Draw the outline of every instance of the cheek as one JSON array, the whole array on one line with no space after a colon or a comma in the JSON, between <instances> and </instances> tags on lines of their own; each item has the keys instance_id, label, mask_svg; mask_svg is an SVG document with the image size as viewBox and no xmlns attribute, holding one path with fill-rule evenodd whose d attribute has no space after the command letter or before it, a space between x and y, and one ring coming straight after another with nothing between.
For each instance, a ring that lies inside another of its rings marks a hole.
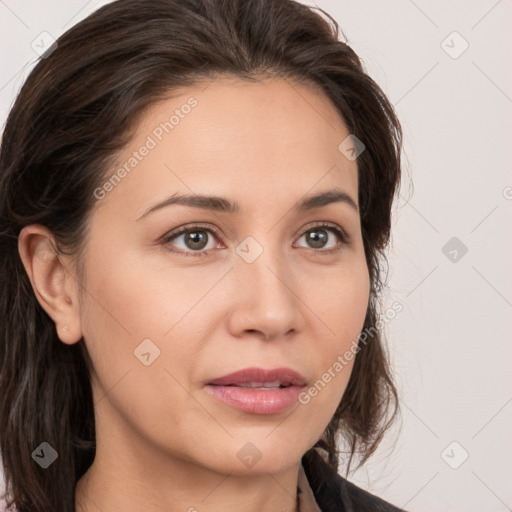
<instances>
[{"instance_id":1,"label":"cheek","mask_svg":"<svg viewBox=\"0 0 512 512\"><path fill-rule=\"evenodd\" d=\"M321 323L325 325L325 335L320 340L320 353L323 354L324 363L331 361L336 356L358 341L365 319L369 302L370 286L368 269L364 261L358 260L358 262L338 273L335 278L323 283L322 288L311 288L316 291L309 296L311 308Z\"/></svg>"},{"instance_id":2,"label":"cheek","mask_svg":"<svg viewBox=\"0 0 512 512\"><path fill-rule=\"evenodd\" d=\"M344 273L343 277L336 285L332 285L323 296L317 295L315 305L319 309L315 312L322 321L329 329L323 330L327 334L318 337L315 344L318 356L319 364L315 382L304 397L304 404L309 400L316 403L317 410L329 420L334 413L343 395L349 380L356 356L359 337L363 328L369 300L369 276L366 264L361 264Z\"/></svg>"},{"instance_id":3,"label":"cheek","mask_svg":"<svg viewBox=\"0 0 512 512\"><path fill-rule=\"evenodd\" d=\"M193 341L202 339L210 327L212 320L211 308L204 305L210 302L202 300L223 274L215 272L198 272L194 269L170 268L165 272L156 265L150 265L138 254L109 247L103 251L96 247L90 254L87 264L88 271L84 307L82 314L82 330L101 388L106 393L130 370L129 379L133 380L136 371L160 368L158 372L147 370L141 378L141 389L156 386L159 392L169 387L169 381L174 382L164 370L168 369L182 382L184 376L189 374L194 359L190 355L194 350ZM148 352L151 365L145 367L140 358ZM155 396L155 389L151 389L151 396Z\"/></svg>"},{"instance_id":4,"label":"cheek","mask_svg":"<svg viewBox=\"0 0 512 512\"><path fill-rule=\"evenodd\" d=\"M165 342L176 325L182 321L188 322L187 315L193 310L202 308L195 308L202 298L215 284L221 275L211 271L198 272L196 268L174 267L162 268L148 257L141 253L126 251L117 253L112 251L98 251L96 256L89 259L88 266L93 270L86 283L91 309L84 317L92 329L97 332L100 328L120 332L119 336L129 340L133 343L148 338ZM94 318L94 323L89 319Z\"/></svg>"},{"instance_id":5,"label":"cheek","mask_svg":"<svg viewBox=\"0 0 512 512\"><path fill-rule=\"evenodd\" d=\"M187 297L172 288L172 277L164 282L161 275L155 280L153 273L134 259L125 258L122 265L108 259L104 252L101 258L91 259L88 264L93 271L89 272L82 316L83 335L94 366L93 374L96 409L103 426L119 421L112 413L112 406L123 419L146 438L159 437L168 443L171 429L174 435L187 431L181 422L192 418L199 424L205 421L204 412L190 397L186 390L186 376L193 361L190 357L190 343L176 343L181 328L186 324L186 320L172 329L190 308L194 293L189 290ZM145 365L143 361L149 359L152 363ZM176 365L175 360L180 360L180 366ZM176 414L178 408L183 414Z\"/></svg>"}]
</instances>

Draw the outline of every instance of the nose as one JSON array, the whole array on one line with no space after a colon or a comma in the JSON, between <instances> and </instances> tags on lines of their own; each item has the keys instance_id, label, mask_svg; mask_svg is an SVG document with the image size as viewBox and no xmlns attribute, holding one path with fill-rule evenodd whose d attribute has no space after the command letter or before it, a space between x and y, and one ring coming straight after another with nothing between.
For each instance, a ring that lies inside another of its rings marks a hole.
<instances>
[{"instance_id":1,"label":"nose","mask_svg":"<svg viewBox=\"0 0 512 512\"><path fill-rule=\"evenodd\" d=\"M236 337L245 337L249 333L258 333L263 340L271 340L289 336L293 333L302 330L305 322L303 316L304 303L300 299L300 278L289 263L285 255L280 253L281 249L278 244L260 243L261 250L256 246L249 246L251 251L262 252L254 259L245 257L244 253L240 251L241 256L235 258L234 268L231 272L233 283L233 300L228 318L230 332Z\"/></svg>"}]
</instances>

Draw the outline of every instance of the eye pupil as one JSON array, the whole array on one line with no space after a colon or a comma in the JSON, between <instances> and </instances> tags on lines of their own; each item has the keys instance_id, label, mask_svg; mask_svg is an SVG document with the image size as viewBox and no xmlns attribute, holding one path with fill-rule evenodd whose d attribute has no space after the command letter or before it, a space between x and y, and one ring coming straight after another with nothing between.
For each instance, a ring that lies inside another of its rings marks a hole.
<instances>
[{"instance_id":1,"label":"eye pupil","mask_svg":"<svg viewBox=\"0 0 512 512\"><path fill-rule=\"evenodd\" d=\"M191 243L190 249L194 249L199 250L203 249L207 242L207 236L205 231L194 231L185 234L185 243ZM200 246L196 246L197 243Z\"/></svg>"},{"instance_id":2,"label":"eye pupil","mask_svg":"<svg viewBox=\"0 0 512 512\"><path fill-rule=\"evenodd\" d=\"M310 241L313 245L314 248L322 248L325 244L327 242L327 238L328 238L325 230L311 230L313 231L309 231L308 238L309 236Z\"/></svg>"}]
</instances>

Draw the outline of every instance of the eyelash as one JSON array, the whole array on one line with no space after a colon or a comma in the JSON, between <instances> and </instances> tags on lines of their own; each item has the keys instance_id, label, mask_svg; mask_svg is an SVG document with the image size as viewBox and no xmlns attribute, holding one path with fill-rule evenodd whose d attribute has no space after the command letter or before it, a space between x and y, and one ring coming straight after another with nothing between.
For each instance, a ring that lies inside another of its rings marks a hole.
<instances>
[{"instance_id":1,"label":"eyelash","mask_svg":"<svg viewBox=\"0 0 512 512\"><path fill-rule=\"evenodd\" d=\"M301 237L309 231L320 228L326 228L330 231L332 231L337 235L341 242L334 248L323 250L310 249L311 251L325 255L329 255L340 252L344 246L350 244L350 238L344 231L335 224L321 222L310 227L302 233ZM163 236L161 240L162 243L167 244L172 240L183 234L185 234L196 231L206 231L220 238L220 234L217 229L205 224L198 224L184 228L183 228L175 232L171 232ZM209 250L201 251L179 251L166 246L166 249L170 252L184 256L199 257L206 256Z\"/></svg>"}]
</instances>

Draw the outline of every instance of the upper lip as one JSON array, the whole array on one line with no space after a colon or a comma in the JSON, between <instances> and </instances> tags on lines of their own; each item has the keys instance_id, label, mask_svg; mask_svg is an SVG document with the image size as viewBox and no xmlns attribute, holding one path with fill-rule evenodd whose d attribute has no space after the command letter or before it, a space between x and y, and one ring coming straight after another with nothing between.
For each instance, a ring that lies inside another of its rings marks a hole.
<instances>
[{"instance_id":1,"label":"upper lip","mask_svg":"<svg viewBox=\"0 0 512 512\"><path fill-rule=\"evenodd\" d=\"M286 367L271 369L266 369L253 367L251 368L246 368L210 381L207 384L220 385L235 385L252 382L263 383L279 381L280 384L288 384L302 386L306 386L306 379L299 373L291 369Z\"/></svg>"}]
</instances>

